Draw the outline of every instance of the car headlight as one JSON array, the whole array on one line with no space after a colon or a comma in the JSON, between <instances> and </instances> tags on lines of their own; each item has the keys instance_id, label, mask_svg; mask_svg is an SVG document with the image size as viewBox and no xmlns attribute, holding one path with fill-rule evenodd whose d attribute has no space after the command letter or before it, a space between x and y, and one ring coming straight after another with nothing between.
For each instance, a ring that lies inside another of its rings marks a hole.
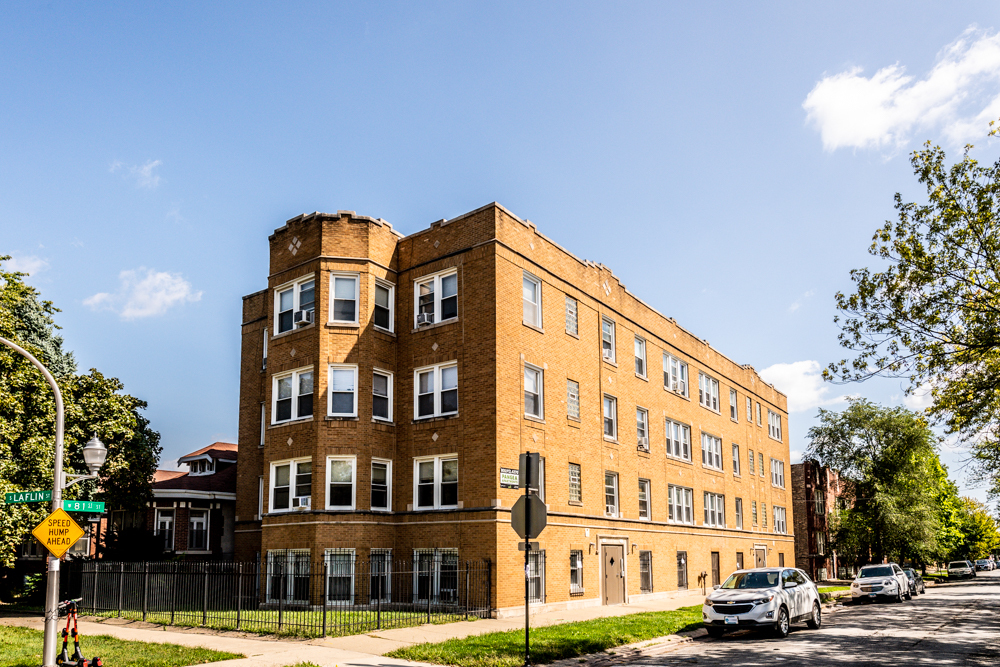
<instances>
[{"instance_id":1,"label":"car headlight","mask_svg":"<svg viewBox=\"0 0 1000 667\"><path fill-rule=\"evenodd\" d=\"M895 582L892 580L886 580L882 582L882 585L886 587L893 585Z\"/></svg>"},{"instance_id":2,"label":"car headlight","mask_svg":"<svg viewBox=\"0 0 1000 667\"><path fill-rule=\"evenodd\" d=\"M774 599L774 594L769 596L754 600L753 603L756 605L761 605L766 604L770 602Z\"/></svg>"},{"instance_id":3,"label":"car headlight","mask_svg":"<svg viewBox=\"0 0 1000 667\"><path fill-rule=\"evenodd\" d=\"M859 588L860 586L860 584L856 581L852 583L852 588Z\"/></svg>"},{"instance_id":4,"label":"car headlight","mask_svg":"<svg viewBox=\"0 0 1000 667\"><path fill-rule=\"evenodd\" d=\"M704 604L708 606L712 606L714 604L712 600L710 598L706 598Z\"/></svg>"}]
</instances>

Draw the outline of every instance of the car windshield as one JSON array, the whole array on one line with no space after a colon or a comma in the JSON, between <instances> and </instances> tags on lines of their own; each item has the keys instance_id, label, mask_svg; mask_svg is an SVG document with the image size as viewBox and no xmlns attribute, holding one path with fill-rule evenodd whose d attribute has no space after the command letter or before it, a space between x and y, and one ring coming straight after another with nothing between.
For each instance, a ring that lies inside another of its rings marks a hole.
<instances>
[{"instance_id":1,"label":"car windshield","mask_svg":"<svg viewBox=\"0 0 1000 667\"><path fill-rule=\"evenodd\" d=\"M977 564L985 564L988 562L984 559L982 559L977 561Z\"/></svg>"},{"instance_id":2,"label":"car windshield","mask_svg":"<svg viewBox=\"0 0 1000 667\"><path fill-rule=\"evenodd\" d=\"M779 581L779 572L748 572L736 573L730 576L723 584L720 588L727 589L758 589L776 587Z\"/></svg>"},{"instance_id":3,"label":"car windshield","mask_svg":"<svg viewBox=\"0 0 1000 667\"><path fill-rule=\"evenodd\" d=\"M964 561L957 561L949 564L949 569L966 568L968 567L968 563Z\"/></svg>"},{"instance_id":4,"label":"car windshield","mask_svg":"<svg viewBox=\"0 0 1000 667\"><path fill-rule=\"evenodd\" d=\"M912 570L906 569L908 570L904 570L904 572L907 576L908 578L913 579L915 578L915 574L913 570Z\"/></svg>"},{"instance_id":5,"label":"car windshield","mask_svg":"<svg viewBox=\"0 0 1000 667\"><path fill-rule=\"evenodd\" d=\"M893 572L892 568L888 566L881 567L877 567L865 568L860 571L858 578L870 578L892 576Z\"/></svg>"}]
</instances>

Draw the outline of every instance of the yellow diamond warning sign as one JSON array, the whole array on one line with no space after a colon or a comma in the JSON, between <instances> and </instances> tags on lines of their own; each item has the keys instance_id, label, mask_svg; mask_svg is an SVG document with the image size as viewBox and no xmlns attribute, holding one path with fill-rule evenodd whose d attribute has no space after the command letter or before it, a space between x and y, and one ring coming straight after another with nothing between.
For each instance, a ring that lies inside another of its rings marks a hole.
<instances>
[{"instance_id":1,"label":"yellow diamond warning sign","mask_svg":"<svg viewBox=\"0 0 1000 667\"><path fill-rule=\"evenodd\" d=\"M67 512L60 508L53 512L31 532L51 554L57 558L61 558L85 532L70 516Z\"/></svg>"}]
</instances>

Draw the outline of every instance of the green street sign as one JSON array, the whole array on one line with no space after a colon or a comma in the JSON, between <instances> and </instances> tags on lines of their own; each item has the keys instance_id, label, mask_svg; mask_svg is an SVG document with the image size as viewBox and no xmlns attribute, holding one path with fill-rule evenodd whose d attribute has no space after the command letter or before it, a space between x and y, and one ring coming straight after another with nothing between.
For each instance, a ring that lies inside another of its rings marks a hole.
<instances>
[{"instance_id":1,"label":"green street sign","mask_svg":"<svg viewBox=\"0 0 1000 667\"><path fill-rule=\"evenodd\" d=\"M42 491L25 491L9 493L5 493L5 503L10 504L17 504L43 502L51 502L52 498L52 493L49 489Z\"/></svg>"},{"instance_id":2,"label":"green street sign","mask_svg":"<svg viewBox=\"0 0 1000 667\"><path fill-rule=\"evenodd\" d=\"M105 513L105 502L72 500L63 500L63 509L68 512Z\"/></svg>"}]
</instances>

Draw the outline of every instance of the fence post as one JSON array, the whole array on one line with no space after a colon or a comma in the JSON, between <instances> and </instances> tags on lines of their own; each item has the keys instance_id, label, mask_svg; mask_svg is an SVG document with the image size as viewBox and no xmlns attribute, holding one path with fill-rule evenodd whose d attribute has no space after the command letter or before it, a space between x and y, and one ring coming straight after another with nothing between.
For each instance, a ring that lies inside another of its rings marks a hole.
<instances>
[{"instance_id":1,"label":"fence post","mask_svg":"<svg viewBox=\"0 0 1000 667\"><path fill-rule=\"evenodd\" d=\"M428 573L427 607L426 614L426 621L429 625L431 621L431 599L433 594L434 582L434 568L439 566L436 557L432 557L431 568Z\"/></svg>"},{"instance_id":2,"label":"fence post","mask_svg":"<svg viewBox=\"0 0 1000 667\"><path fill-rule=\"evenodd\" d=\"M465 620L468 620L469 612L469 601L470 581L469 562L466 560L465 569L465 611L464 616Z\"/></svg>"},{"instance_id":3,"label":"fence post","mask_svg":"<svg viewBox=\"0 0 1000 667\"><path fill-rule=\"evenodd\" d=\"M322 619L322 636L325 637L327 633L327 605L328 599L326 588L328 581L328 563L324 558L323 565L323 579L320 588L323 602Z\"/></svg>"},{"instance_id":4,"label":"fence post","mask_svg":"<svg viewBox=\"0 0 1000 667\"><path fill-rule=\"evenodd\" d=\"M487 605L486 607L487 617L492 617L492 561L487 557L486 562L487 579L486 577L487 587Z\"/></svg>"},{"instance_id":5,"label":"fence post","mask_svg":"<svg viewBox=\"0 0 1000 667\"><path fill-rule=\"evenodd\" d=\"M242 596L242 588L243 584L242 575L243 563L241 562L237 564L237 605L236 626L236 630L239 631L241 624Z\"/></svg>"},{"instance_id":6,"label":"fence post","mask_svg":"<svg viewBox=\"0 0 1000 667\"><path fill-rule=\"evenodd\" d=\"M96 611L97 609L97 593L98 589L97 578L100 568L100 563L93 561L93 578L92 591L91 608Z\"/></svg>"},{"instance_id":7,"label":"fence post","mask_svg":"<svg viewBox=\"0 0 1000 667\"><path fill-rule=\"evenodd\" d=\"M286 578L280 564L276 563L278 566L278 571L280 575L279 593L279 604L278 627L279 633L283 628L283 619L284 603L286 584Z\"/></svg>"},{"instance_id":8,"label":"fence post","mask_svg":"<svg viewBox=\"0 0 1000 667\"><path fill-rule=\"evenodd\" d=\"M172 576L170 614L170 624L174 626L175 619L176 597L177 584L179 576L179 563L175 562L174 564Z\"/></svg>"},{"instance_id":9,"label":"fence post","mask_svg":"<svg viewBox=\"0 0 1000 667\"><path fill-rule=\"evenodd\" d=\"M120 564L120 569L118 597L118 617L121 618L122 614L124 590L124 584L125 564L123 560Z\"/></svg>"},{"instance_id":10,"label":"fence post","mask_svg":"<svg viewBox=\"0 0 1000 667\"><path fill-rule=\"evenodd\" d=\"M204 579L203 606L203 613L202 624L203 626L207 625L207 613L209 582L208 562L203 563Z\"/></svg>"},{"instance_id":11,"label":"fence post","mask_svg":"<svg viewBox=\"0 0 1000 667\"><path fill-rule=\"evenodd\" d=\"M378 580L377 603L377 629L381 631L381 611L383 592L383 576L388 576L388 562L384 563L385 571L378 573L377 582ZM369 569L371 569L371 560L369 563Z\"/></svg>"},{"instance_id":12,"label":"fence post","mask_svg":"<svg viewBox=\"0 0 1000 667\"><path fill-rule=\"evenodd\" d=\"M142 616L143 622L146 622L148 611L148 596L149 574L149 562L145 560L144 565L143 592L143 609Z\"/></svg>"}]
</instances>

